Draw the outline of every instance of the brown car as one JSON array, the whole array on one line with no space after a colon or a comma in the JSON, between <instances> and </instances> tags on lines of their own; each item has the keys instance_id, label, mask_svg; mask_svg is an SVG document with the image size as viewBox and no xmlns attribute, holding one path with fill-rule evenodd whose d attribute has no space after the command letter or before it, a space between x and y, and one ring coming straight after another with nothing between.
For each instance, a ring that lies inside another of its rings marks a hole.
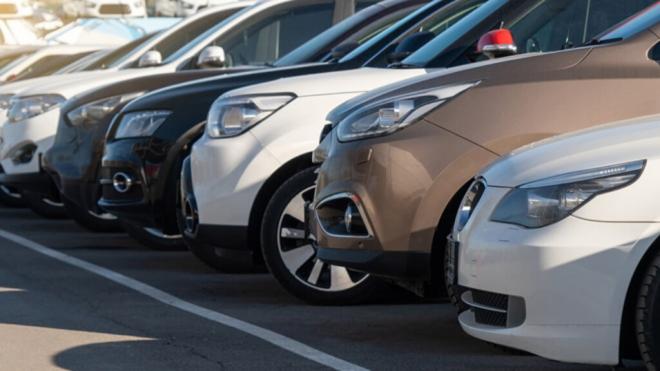
<instances>
[{"instance_id":1,"label":"brown car","mask_svg":"<svg viewBox=\"0 0 660 371\"><path fill-rule=\"evenodd\" d=\"M479 63L457 70L435 73L403 82L364 96L340 107L329 117L334 127L315 153L317 160L324 161L320 170L310 223L311 233L317 241L319 258L328 263L344 266L359 271L392 278L421 294L430 282L442 288L444 248L460 202L470 181L479 170L499 157L520 146L551 136L609 122L660 112L660 5L656 4L583 47L551 53L513 57Z\"/></svg>"}]
</instances>

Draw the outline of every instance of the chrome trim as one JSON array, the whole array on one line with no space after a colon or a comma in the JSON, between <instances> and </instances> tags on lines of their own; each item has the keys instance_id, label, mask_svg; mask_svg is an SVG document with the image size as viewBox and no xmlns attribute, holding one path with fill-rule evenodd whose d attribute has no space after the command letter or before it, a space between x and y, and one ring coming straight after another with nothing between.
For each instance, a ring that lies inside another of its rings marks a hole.
<instances>
[{"instance_id":1,"label":"chrome trim","mask_svg":"<svg viewBox=\"0 0 660 371\"><path fill-rule=\"evenodd\" d=\"M372 239L375 235L359 197L353 193L347 192L341 192L329 196L324 199L319 201L314 208L314 214L318 224L323 232L330 237L339 238L364 239ZM344 235L332 233L325 229L318 215L318 209L329 202L340 199L348 199L356 205L359 213L363 220L368 233L366 236L362 235Z\"/></svg>"},{"instance_id":2,"label":"chrome trim","mask_svg":"<svg viewBox=\"0 0 660 371\"><path fill-rule=\"evenodd\" d=\"M508 312L509 311L481 304L476 303L473 298L472 293L472 291L465 291L461 296L461 300L466 304L471 307L489 311L503 314L507 314Z\"/></svg>"},{"instance_id":3,"label":"chrome trim","mask_svg":"<svg viewBox=\"0 0 660 371\"><path fill-rule=\"evenodd\" d=\"M116 172L112 177L112 185L114 190L120 193L125 193L129 191L134 184L135 184L133 180L130 176L123 172Z\"/></svg>"}]
</instances>

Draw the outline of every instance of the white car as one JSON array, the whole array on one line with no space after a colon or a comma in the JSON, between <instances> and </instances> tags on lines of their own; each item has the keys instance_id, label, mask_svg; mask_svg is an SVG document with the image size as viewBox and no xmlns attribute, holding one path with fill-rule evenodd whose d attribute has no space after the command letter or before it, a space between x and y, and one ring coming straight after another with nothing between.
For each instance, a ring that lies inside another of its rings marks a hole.
<instances>
[{"instance_id":1,"label":"white car","mask_svg":"<svg viewBox=\"0 0 660 371\"><path fill-rule=\"evenodd\" d=\"M65 2L63 6L65 13L71 17L104 18L129 17L147 17L145 0L73 0L75 1Z\"/></svg>"},{"instance_id":2,"label":"white car","mask_svg":"<svg viewBox=\"0 0 660 371\"><path fill-rule=\"evenodd\" d=\"M46 46L31 53L25 54L14 60L10 63L0 68L0 82L4 82L48 75L86 56L99 49L99 47L89 46L60 45L62 46Z\"/></svg>"},{"instance_id":3,"label":"white car","mask_svg":"<svg viewBox=\"0 0 660 371\"><path fill-rule=\"evenodd\" d=\"M0 17L0 45L33 45L44 44L44 41L40 39L38 33L30 22L23 18L6 18Z\"/></svg>"},{"instance_id":4,"label":"white car","mask_svg":"<svg viewBox=\"0 0 660 371\"><path fill-rule=\"evenodd\" d=\"M201 10L207 8L215 6L223 5L229 3L233 1L242 1L240 0L174 0L176 1L168 0L160 0L163 1L167 1L174 2L175 6L175 16L186 17L195 14Z\"/></svg>"},{"instance_id":5,"label":"white car","mask_svg":"<svg viewBox=\"0 0 660 371\"><path fill-rule=\"evenodd\" d=\"M464 289L462 300L468 309L459 315L460 326L468 333L486 341L531 352L554 360L614 366L635 354L625 354L624 349L638 349L650 370L660 366L660 318L656 316L660 311L660 199L655 197L660 183L660 115L607 125L534 144L519 150L493 164L479 175L463 202L453 233L453 256L457 257L458 285Z\"/></svg>"},{"instance_id":6,"label":"white car","mask_svg":"<svg viewBox=\"0 0 660 371\"><path fill-rule=\"evenodd\" d=\"M154 15L157 17L175 17L177 13L177 0L155 0L154 5Z\"/></svg>"}]
</instances>

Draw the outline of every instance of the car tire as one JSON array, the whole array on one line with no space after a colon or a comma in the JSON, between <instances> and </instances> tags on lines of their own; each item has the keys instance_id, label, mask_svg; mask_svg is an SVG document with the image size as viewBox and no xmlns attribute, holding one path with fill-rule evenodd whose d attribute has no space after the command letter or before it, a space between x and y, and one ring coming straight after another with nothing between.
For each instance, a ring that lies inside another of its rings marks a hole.
<instances>
[{"instance_id":1,"label":"car tire","mask_svg":"<svg viewBox=\"0 0 660 371\"><path fill-rule=\"evenodd\" d=\"M61 196L64 207L69 216L78 224L88 230L94 232L107 233L124 231L123 230L121 222L115 217L108 213L102 214L95 214L71 201Z\"/></svg>"},{"instance_id":2,"label":"car tire","mask_svg":"<svg viewBox=\"0 0 660 371\"><path fill-rule=\"evenodd\" d=\"M151 230L145 227L135 225L129 222L123 221L121 223L124 229L130 237L145 246L151 249L161 251L176 251L185 250L186 248L185 244L181 236L165 236L154 230Z\"/></svg>"},{"instance_id":3,"label":"car tire","mask_svg":"<svg viewBox=\"0 0 660 371\"><path fill-rule=\"evenodd\" d=\"M60 199L54 199L39 193L36 193L28 191L22 191L22 197L28 207L36 214L45 218L52 219L60 219L67 218L68 215Z\"/></svg>"},{"instance_id":4,"label":"car tire","mask_svg":"<svg viewBox=\"0 0 660 371\"><path fill-rule=\"evenodd\" d=\"M22 198L21 192L12 187L0 184L0 203L4 206L14 208L25 207L26 205L25 201Z\"/></svg>"},{"instance_id":5,"label":"car tire","mask_svg":"<svg viewBox=\"0 0 660 371\"><path fill-rule=\"evenodd\" d=\"M656 253L656 255L645 271L638 292L635 314L635 321L638 347L643 361L649 370L655 370L660 364L660 253Z\"/></svg>"},{"instance_id":6,"label":"car tire","mask_svg":"<svg viewBox=\"0 0 660 371\"><path fill-rule=\"evenodd\" d=\"M307 168L292 176L274 192L264 214L261 232L261 244L264 260L271 273L288 292L310 304L323 305L348 305L362 303L368 300L384 286L383 282L372 276L362 273L350 271L345 268L326 264L315 258L316 252L313 242L305 236L304 215L304 203L312 201L316 178L315 168ZM285 228L287 229L287 237L281 237Z\"/></svg>"}]
</instances>

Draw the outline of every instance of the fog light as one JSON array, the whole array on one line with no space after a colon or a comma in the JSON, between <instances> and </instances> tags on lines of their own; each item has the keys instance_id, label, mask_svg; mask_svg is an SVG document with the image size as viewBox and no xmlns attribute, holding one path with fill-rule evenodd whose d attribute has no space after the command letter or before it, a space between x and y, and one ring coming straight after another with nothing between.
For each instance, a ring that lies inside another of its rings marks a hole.
<instances>
[{"instance_id":1,"label":"fog light","mask_svg":"<svg viewBox=\"0 0 660 371\"><path fill-rule=\"evenodd\" d=\"M122 172L118 172L113 175L112 182L113 187L117 192L121 193L125 193L129 191L132 186L134 182L130 176Z\"/></svg>"},{"instance_id":2,"label":"fog light","mask_svg":"<svg viewBox=\"0 0 660 371\"><path fill-rule=\"evenodd\" d=\"M37 149L36 145L32 143L23 146L13 152L10 156L11 159L14 164L23 164L31 162Z\"/></svg>"},{"instance_id":3,"label":"fog light","mask_svg":"<svg viewBox=\"0 0 660 371\"><path fill-rule=\"evenodd\" d=\"M315 212L319 224L326 234L335 236L348 237L367 238L373 235L363 216L363 211L358 197L347 193L341 193L327 198L318 203Z\"/></svg>"}]
</instances>

